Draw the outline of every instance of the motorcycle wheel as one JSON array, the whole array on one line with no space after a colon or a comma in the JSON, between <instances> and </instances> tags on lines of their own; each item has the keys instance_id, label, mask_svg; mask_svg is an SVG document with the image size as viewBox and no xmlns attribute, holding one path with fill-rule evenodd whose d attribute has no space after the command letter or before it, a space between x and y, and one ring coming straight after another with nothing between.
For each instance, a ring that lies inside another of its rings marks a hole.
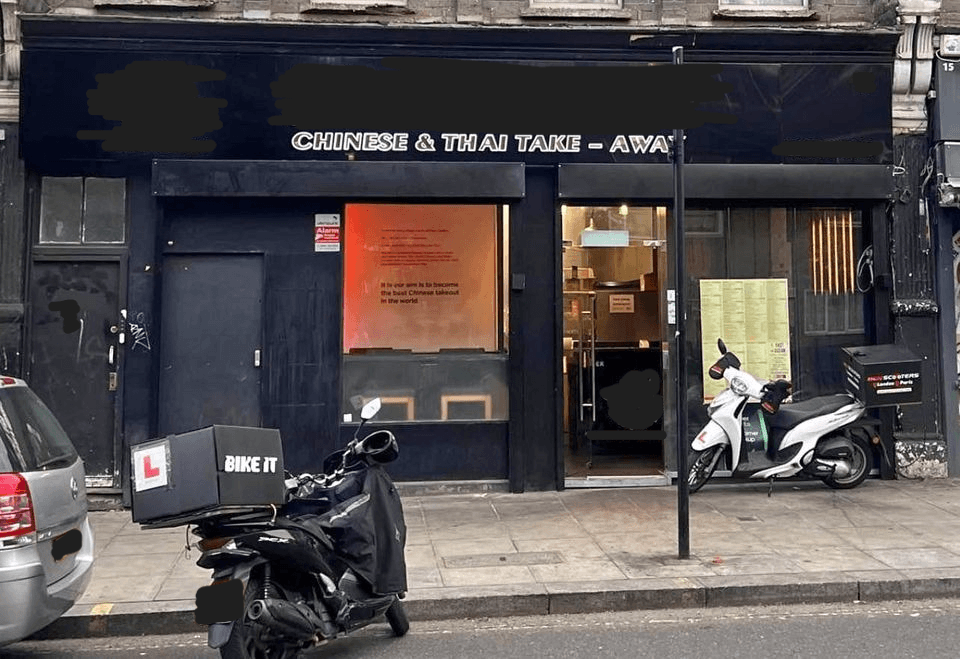
<instances>
[{"instance_id":1,"label":"motorcycle wheel","mask_svg":"<svg viewBox=\"0 0 960 659\"><path fill-rule=\"evenodd\" d=\"M388 608L385 614L386 619L395 635L402 638L409 630L409 621L403 603L398 599Z\"/></svg>"},{"instance_id":2,"label":"motorcycle wheel","mask_svg":"<svg viewBox=\"0 0 960 659\"><path fill-rule=\"evenodd\" d=\"M244 593L244 614L238 619L234 625L228 642L220 649L221 659L296 659L299 655L298 649L261 640L262 625L246 620L245 613L250 604L262 594L263 584L261 576L251 576Z\"/></svg>"},{"instance_id":3,"label":"motorcycle wheel","mask_svg":"<svg viewBox=\"0 0 960 659\"><path fill-rule=\"evenodd\" d=\"M852 446L852 452L850 472L847 476L839 478L832 476L824 477L824 482L830 487L836 489L850 489L858 486L865 480L870 470L872 454L870 447L862 438L855 436L849 439Z\"/></svg>"},{"instance_id":4,"label":"motorcycle wheel","mask_svg":"<svg viewBox=\"0 0 960 659\"><path fill-rule=\"evenodd\" d=\"M690 494L698 491L710 478L714 472L719 462L724 446L720 445L716 445L708 448L702 451L691 451L689 459L688 483Z\"/></svg>"}]
</instances>

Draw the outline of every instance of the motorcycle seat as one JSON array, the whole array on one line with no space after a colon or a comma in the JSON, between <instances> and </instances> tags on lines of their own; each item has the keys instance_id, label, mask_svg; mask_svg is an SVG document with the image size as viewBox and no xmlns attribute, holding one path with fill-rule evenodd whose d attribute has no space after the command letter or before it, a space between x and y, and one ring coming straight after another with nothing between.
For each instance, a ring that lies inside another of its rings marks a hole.
<instances>
[{"instance_id":1,"label":"motorcycle seat","mask_svg":"<svg viewBox=\"0 0 960 659\"><path fill-rule=\"evenodd\" d=\"M771 428L790 429L807 420L834 412L854 402L855 398L847 394L837 394L826 396L822 396L799 402L781 404L778 412L769 418Z\"/></svg>"}]
</instances>

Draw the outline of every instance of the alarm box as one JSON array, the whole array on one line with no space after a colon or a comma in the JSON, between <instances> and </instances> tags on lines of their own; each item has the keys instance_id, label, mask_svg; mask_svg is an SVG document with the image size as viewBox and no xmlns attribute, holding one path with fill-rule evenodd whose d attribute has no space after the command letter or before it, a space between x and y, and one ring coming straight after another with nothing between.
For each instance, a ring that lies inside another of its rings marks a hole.
<instances>
[{"instance_id":1,"label":"alarm box","mask_svg":"<svg viewBox=\"0 0 960 659\"><path fill-rule=\"evenodd\" d=\"M229 506L263 506L284 504L285 495L283 455L279 430L253 427L214 425L208 427L135 445L130 449L133 521L145 523L197 513L210 514Z\"/></svg>"},{"instance_id":2,"label":"alarm box","mask_svg":"<svg viewBox=\"0 0 960 659\"><path fill-rule=\"evenodd\" d=\"M868 407L877 407L897 405L917 404L922 402L922 393L921 360L903 346L891 344L841 348L842 354L843 372L846 389Z\"/></svg>"}]
</instances>

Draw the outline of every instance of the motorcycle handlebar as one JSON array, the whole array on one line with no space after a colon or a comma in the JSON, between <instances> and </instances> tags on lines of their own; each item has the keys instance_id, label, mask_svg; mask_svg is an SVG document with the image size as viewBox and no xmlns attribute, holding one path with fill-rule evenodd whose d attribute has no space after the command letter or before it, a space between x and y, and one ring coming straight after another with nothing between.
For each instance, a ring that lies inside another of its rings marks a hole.
<instances>
[{"instance_id":1,"label":"motorcycle handlebar","mask_svg":"<svg viewBox=\"0 0 960 659\"><path fill-rule=\"evenodd\" d=\"M338 480L347 472L350 466L362 462L366 464L390 462L398 457L399 448L395 437L390 430L379 430L359 440L355 439L350 441L345 448L339 451L340 455L339 460L330 460L337 455L337 451L326 459L322 474L304 473L286 480L287 490L295 490L311 482L325 487Z\"/></svg>"},{"instance_id":2,"label":"motorcycle handlebar","mask_svg":"<svg viewBox=\"0 0 960 659\"><path fill-rule=\"evenodd\" d=\"M324 461L322 474L305 473L295 477L293 476L285 481L288 489L298 489L311 481L324 487L342 477L351 465L360 461L367 464L391 462L398 457L399 449L395 436L388 430L378 430L361 439L356 436L342 449L331 454ZM377 398L370 401L363 407L361 423L357 430L379 410L381 400ZM335 459L339 453L339 460Z\"/></svg>"},{"instance_id":3,"label":"motorcycle handlebar","mask_svg":"<svg viewBox=\"0 0 960 659\"><path fill-rule=\"evenodd\" d=\"M761 406L769 413L773 414L777 412L782 402L789 396L792 385L789 381L783 380L778 380L773 382L769 382L764 385L763 390L764 394L761 400Z\"/></svg>"}]
</instances>

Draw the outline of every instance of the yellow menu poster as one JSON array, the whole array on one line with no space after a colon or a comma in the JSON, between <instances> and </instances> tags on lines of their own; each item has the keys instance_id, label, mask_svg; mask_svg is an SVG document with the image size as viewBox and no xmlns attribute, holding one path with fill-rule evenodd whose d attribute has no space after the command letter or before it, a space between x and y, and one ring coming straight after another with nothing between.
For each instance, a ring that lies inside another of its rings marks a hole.
<instances>
[{"instance_id":1,"label":"yellow menu poster","mask_svg":"<svg viewBox=\"0 0 960 659\"><path fill-rule=\"evenodd\" d=\"M702 363L704 400L709 401L726 387L726 381L709 379L708 369L721 356L717 347L717 339L722 338L728 350L736 354L741 361L743 369L760 379L790 379L790 347L787 279L725 279L725 280L700 280Z\"/></svg>"}]
</instances>

